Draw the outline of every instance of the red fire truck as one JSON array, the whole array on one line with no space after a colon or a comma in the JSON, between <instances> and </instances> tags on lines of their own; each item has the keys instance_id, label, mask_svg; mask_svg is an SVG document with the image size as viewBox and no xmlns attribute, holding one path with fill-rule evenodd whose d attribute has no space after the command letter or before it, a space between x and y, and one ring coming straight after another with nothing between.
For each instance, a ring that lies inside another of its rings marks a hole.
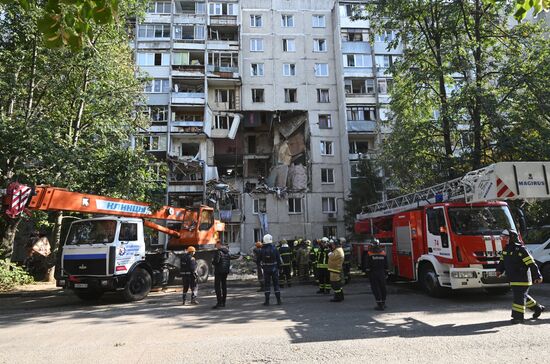
<instances>
[{"instance_id":1,"label":"red fire truck","mask_svg":"<svg viewBox=\"0 0 550 364\"><path fill-rule=\"evenodd\" d=\"M413 281L418 281L427 293L433 296L441 296L451 289L483 288L492 293L507 292L508 288L505 277L497 278L495 272L504 243L500 233L505 229L516 229L516 224L505 200L534 200L550 198L549 174L550 162L501 162L469 173L463 177L413 193L365 207L364 212L357 215L354 232L370 237L375 237L386 244L393 275ZM354 246L354 255L363 257L368 246L363 242ZM520 218L520 227L524 228L524 220Z\"/></svg>"}]
</instances>

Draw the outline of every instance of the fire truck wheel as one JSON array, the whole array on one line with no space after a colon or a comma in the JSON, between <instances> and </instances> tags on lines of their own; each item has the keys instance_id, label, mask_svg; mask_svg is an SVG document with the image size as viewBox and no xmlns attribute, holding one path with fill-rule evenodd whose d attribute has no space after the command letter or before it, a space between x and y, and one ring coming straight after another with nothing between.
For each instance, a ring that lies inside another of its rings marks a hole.
<instances>
[{"instance_id":1,"label":"fire truck wheel","mask_svg":"<svg viewBox=\"0 0 550 364\"><path fill-rule=\"evenodd\" d=\"M86 288L84 289L75 289L74 292L76 296L82 300L87 301L94 301L99 299L104 293L104 291L98 288Z\"/></svg>"},{"instance_id":2,"label":"fire truck wheel","mask_svg":"<svg viewBox=\"0 0 550 364\"><path fill-rule=\"evenodd\" d=\"M129 277L125 287L122 293L124 299L128 302L139 301L146 297L150 291L152 286L152 281L151 276L147 270L140 268L136 268Z\"/></svg>"},{"instance_id":3,"label":"fire truck wheel","mask_svg":"<svg viewBox=\"0 0 550 364\"><path fill-rule=\"evenodd\" d=\"M199 283L203 283L207 282L209 275L209 273L210 269L208 264L205 260L201 259L196 260L197 265L197 269L196 269L198 280Z\"/></svg>"},{"instance_id":4,"label":"fire truck wheel","mask_svg":"<svg viewBox=\"0 0 550 364\"><path fill-rule=\"evenodd\" d=\"M431 264L426 264L421 267L420 274L420 282L425 292L429 295L433 297L438 297L438 298L446 296L448 292L445 288L440 285L437 276L436 272Z\"/></svg>"}]
</instances>

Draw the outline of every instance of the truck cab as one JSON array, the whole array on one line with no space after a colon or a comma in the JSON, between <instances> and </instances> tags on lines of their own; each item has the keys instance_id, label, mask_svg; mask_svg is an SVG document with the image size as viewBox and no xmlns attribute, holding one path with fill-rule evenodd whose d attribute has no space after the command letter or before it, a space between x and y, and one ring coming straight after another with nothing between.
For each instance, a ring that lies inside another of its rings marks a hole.
<instances>
[{"instance_id":1,"label":"truck cab","mask_svg":"<svg viewBox=\"0 0 550 364\"><path fill-rule=\"evenodd\" d=\"M152 285L162 284L166 277L166 270L162 265L163 257L146 251L143 221L139 218L117 217L100 217L91 219L79 220L72 223L61 253L61 270L57 285L64 288L71 289L81 298L86 300L99 298L105 291L120 291L128 302L143 299L149 292Z\"/></svg>"}]
</instances>

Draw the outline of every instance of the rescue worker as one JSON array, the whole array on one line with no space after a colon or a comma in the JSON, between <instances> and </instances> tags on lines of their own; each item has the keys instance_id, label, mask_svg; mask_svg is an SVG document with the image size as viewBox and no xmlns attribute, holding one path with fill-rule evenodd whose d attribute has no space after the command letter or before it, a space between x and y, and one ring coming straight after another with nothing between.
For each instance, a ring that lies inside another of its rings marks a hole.
<instances>
[{"instance_id":1,"label":"rescue worker","mask_svg":"<svg viewBox=\"0 0 550 364\"><path fill-rule=\"evenodd\" d=\"M509 279L513 294L512 315L511 324L522 323L524 319L525 307L534 312L532 318L537 319L545 309L545 307L537 303L529 294L530 287L533 283L537 284L542 282L542 277L540 272L532 257L522 244L516 231L507 229L502 232L504 240L508 240L507 244L502 254L500 262L497 268L497 278L505 272Z\"/></svg>"},{"instance_id":2,"label":"rescue worker","mask_svg":"<svg viewBox=\"0 0 550 364\"><path fill-rule=\"evenodd\" d=\"M343 269L343 265L345 257L344 252L342 248L339 240L332 240L331 243L331 251L328 256L328 269L330 276L330 283L332 288L334 292L334 298L329 301L333 302L340 302L344 300L344 296L342 287Z\"/></svg>"},{"instance_id":3,"label":"rescue worker","mask_svg":"<svg viewBox=\"0 0 550 364\"><path fill-rule=\"evenodd\" d=\"M271 285L272 283L278 306L282 304L279 283L279 270L282 262L278 250L273 245L273 236L267 233L263 238L263 244L259 256L259 261L263 270L265 292L264 290L265 300L263 305L268 306L270 303Z\"/></svg>"},{"instance_id":4,"label":"rescue worker","mask_svg":"<svg viewBox=\"0 0 550 364\"><path fill-rule=\"evenodd\" d=\"M291 245L292 257L292 275L293 277L297 277L299 272L298 273L297 255L299 247L299 246L303 240L304 239L299 239L294 241L292 247Z\"/></svg>"},{"instance_id":5,"label":"rescue worker","mask_svg":"<svg viewBox=\"0 0 550 364\"><path fill-rule=\"evenodd\" d=\"M291 269L292 259L293 253L286 240L282 240L278 249L282 262L281 266L280 275L280 287L284 289L285 283L289 287L291 287Z\"/></svg>"},{"instance_id":6,"label":"rescue worker","mask_svg":"<svg viewBox=\"0 0 550 364\"><path fill-rule=\"evenodd\" d=\"M309 277L309 266L310 252L309 247L311 243L309 240L306 240L301 243L298 249L297 256L297 262L299 273L300 280L307 281Z\"/></svg>"},{"instance_id":7,"label":"rescue worker","mask_svg":"<svg viewBox=\"0 0 550 364\"><path fill-rule=\"evenodd\" d=\"M385 300L386 302L386 276L388 268L386 253L380 245L379 239L374 239L374 240L369 247L368 251L368 255L366 263L366 271L368 274L372 292L373 292L376 302L375 310L383 311L386 307Z\"/></svg>"},{"instance_id":8,"label":"rescue worker","mask_svg":"<svg viewBox=\"0 0 550 364\"><path fill-rule=\"evenodd\" d=\"M331 288L329 279L328 264L328 257L329 249L328 245L329 239L325 237L323 237L320 242L319 248L317 256L317 268L319 279L319 291L316 292L319 294L330 294L330 290Z\"/></svg>"},{"instance_id":9,"label":"rescue worker","mask_svg":"<svg viewBox=\"0 0 550 364\"><path fill-rule=\"evenodd\" d=\"M345 284L348 284L351 280L351 255L352 251L351 244L347 242L345 238L341 237L339 240L341 245L344 252L344 257L343 270L344 280Z\"/></svg>"},{"instance_id":10,"label":"rescue worker","mask_svg":"<svg viewBox=\"0 0 550 364\"><path fill-rule=\"evenodd\" d=\"M226 284L228 275L230 271L230 257L229 250L218 241L215 246L217 250L214 256L212 261L212 265L214 268L214 280L217 303L213 308L214 309L221 308L225 307L227 292L227 288Z\"/></svg>"},{"instance_id":11,"label":"rescue worker","mask_svg":"<svg viewBox=\"0 0 550 364\"><path fill-rule=\"evenodd\" d=\"M313 240L313 245L310 250L310 256L309 260L310 264L310 275L313 275L315 282L317 285L319 284L317 270L317 265L318 251L319 249L317 240Z\"/></svg>"},{"instance_id":12,"label":"rescue worker","mask_svg":"<svg viewBox=\"0 0 550 364\"><path fill-rule=\"evenodd\" d=\"M182 279L183 290L182 297L182 303L184 306L186 302L187 294L188 290L191 289L191 304L194 305L198 304L197 297L198 290L196 268L197 270L197 264L194 256L196 249L191 246L187 248L187 252L183 254L180 259L180 272Z\"/></svg>"},{"instance_id":13,"label":"rescue worker","mask_svg":"<svg viewBox=\"0 0 550 364\"><path fill-rule=\"evenodd\" d=\"M260 288L256 291L260 292L264 292L265 291L264 284L264 280L262 268L259 260L260 252L262 247L262 243L258 240L255 244L255 248L253 249L254 261L256 263L257 273L257 278L260 285Z\"/></svg>"}]
</instances>

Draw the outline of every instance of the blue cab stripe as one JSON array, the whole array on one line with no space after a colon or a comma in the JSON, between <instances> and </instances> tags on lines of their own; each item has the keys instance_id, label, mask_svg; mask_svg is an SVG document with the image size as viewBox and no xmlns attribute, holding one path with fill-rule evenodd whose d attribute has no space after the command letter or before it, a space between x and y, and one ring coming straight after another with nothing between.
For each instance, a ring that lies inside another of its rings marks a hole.
<instances>
[{"instance_id":1,"label":"blue cab stripe","mask_svg":"<svg viewBox=\"0 0 550 364\"><path fill-rule=\"evenodd\" d=\"M76 254L74 255L66 255L64 256L64 260L83 260L100 259L104 259L106 258L106 254Z\"/></svg>"}]
</instances>

